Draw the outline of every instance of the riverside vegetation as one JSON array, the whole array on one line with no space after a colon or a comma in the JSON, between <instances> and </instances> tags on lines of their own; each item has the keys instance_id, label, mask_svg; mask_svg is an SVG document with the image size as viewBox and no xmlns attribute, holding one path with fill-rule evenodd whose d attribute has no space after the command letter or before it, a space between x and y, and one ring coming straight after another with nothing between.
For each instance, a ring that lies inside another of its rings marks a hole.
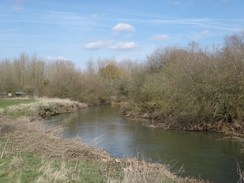
<instances>
[{"instance_id":1,"label":"riverside vegetation","mask_svg":"<svg viewBox=\"0 0 244 183\"><path fill-rule=\"evenodd\" d=\"M67 98L92 105L111 103L122 103L123 112L128 117L147 120L146 125L153 127L159 127L168 129L201 130L221 132L226 134L240 136L244 136L244 31L224 38L224 44L220 46L202 47L195 42L191 42L185 47L173 46L175 47L160 48L146 58L145 62L138 63L127 60L118 62L114 59L100 59L96 62L89 60L85 70L80 70L70 61L63 61L47 62L42 58L35 55L31 56L24 53L13 59L0 59L0 94L20 91L29 96ZM36 116L54 115L65 112L70 112L80 108L78 104L67 105L54 103L45 104L29 99L25 105L11 106L6 100L0 110L1 119L0 140L1 168L0 179L8 183L13 175L16 182L75 182L79 180L85 182L171 182L193 182L198 180L184 179L179 179L167 171L167 167L159 165L159 166L133 160L124 161L106 158L110 156L102 151L94 154L94 150L74 140L68 141L59 139L55 130L45 131L39 126L40 122ZM99 165L93 161L94 157L98 159ZM243 173L240 169L241 180L243 180ZM85 161L89 161L89 166L84 165ZM71 147L66 144L76 144ZM2 116L11 116L17 119ZM78 156L79 162L75 161ZM20 116L30 116L25 118ZM45 137L47 141L42 141ZM244 141L240 137L240 142Z\"/></svg>"},{"instance_id":2,"label":"riverside vegetation","mask_svg":"<svg viewBox=\"0 0 244 183\"><path fill-rule=\"evenodd\" d=\"M45 130L44 126L44 122L41 117L78 110L86 107L88 105L64 99L0 99L0 106L1 109L0 114L0 181L4 183L11 182L36 182L40 183L57 182L111 182L115 183L140 182L149 183L149 182L180 183L203 183L203 181L189 178L180 178L171 173L166 165L152 163L144 161L139 161L135 159L119 159L113 158L103 150L92 147L81 142L81 139L62 139L57 136L63 131L59 128ZM19 114L13 117L12 113Z\"/></svg>"},{"instance_id":3,"label":"riverside vegetation","mask_svg":"<svg viewBox=\"0 0 244 183\"><path fill-rule=\"evenodd\" d=\"M123 111L127 117L142 119L147 119L146 125L153 127L158 127L170 129L197 130L213 131L236 135L244 135L244 71L244 31L237 34L226 36L222 46L202 47L195 42L191 42L185 47L170 47L158 49L148 57L145 62L137 63L130 60L125 60L117 63L115 59L100 59L96 62L89 60L85 70L81 70L75 67L74 63L70 61L66 61L46 62L35 55L31 57L24 53L12 60L4 59L0 61L0 92L9 92L22 91L29 95L65 98L69 98L76 101L88 103L91 105L106 103L123 103Z\"/></svg>"}]
</instances>

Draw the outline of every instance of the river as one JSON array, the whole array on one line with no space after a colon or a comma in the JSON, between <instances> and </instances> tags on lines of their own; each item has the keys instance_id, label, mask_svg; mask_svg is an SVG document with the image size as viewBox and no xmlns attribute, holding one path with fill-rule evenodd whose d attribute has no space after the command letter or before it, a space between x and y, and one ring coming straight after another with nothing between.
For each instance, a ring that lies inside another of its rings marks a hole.
<instances>
[{"instance_id":1,"label":"river","mask_svg":"<svg viewBox=\"0 0 244 183\"><path fill-rule=\"evenodd\" d=\"M181 176L189 176L211 181L215 183L234 183L238 181L239 177L237 173L237 160L244 169L244 154L240 154L241 145L229 139L221 139L225 136L221 134L205 132L189 132L173 130L166 130L143 127L139 121L125 119L119 110L119 107L101 106L84 109L78 112L68 114L64 114L52 117L46 120L47 129L56 126L61 126L65 128L62 137L67 138L81 137L84 142L103 149L115 157L123 158L132 157L142 158L150 161L163 163L171 166L171 170Z\"/></svg>"}]
</instances>

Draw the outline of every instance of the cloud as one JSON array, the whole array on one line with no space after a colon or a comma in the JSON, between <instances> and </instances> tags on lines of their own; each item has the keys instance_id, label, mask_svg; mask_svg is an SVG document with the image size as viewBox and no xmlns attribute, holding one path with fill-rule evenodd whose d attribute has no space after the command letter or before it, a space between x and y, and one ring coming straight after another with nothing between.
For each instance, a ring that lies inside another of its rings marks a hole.
<instances>
[{"instance_id":1,"label":"cloud","mask_svg":"<svg viewBox=\"0 0 244 183\"><path fill-rule=\"evenodd\" d=\"M204 37L205 36L208 34L209 34L210 31L209 30L205 30L201 32L200 31L200 36Z\"/></svg>"},{"instance_id":2,"label":"cloud","mask_svg":"<svg viewBox=\"0 0 244 183\"><path fill-rule=\"evenodd\" d=\"M92 14L91 16L92 18L96 18L101 17L97 14Z\"/></svg>"},{"instance_id":3,"label":"cloud","mask_svg":"<svg viewBox=\"0 0 244 183\"><path fill-rule=\"evenodd\" d=\"M89 16L92 18L100 18L105 16L105 14L93 14Z\"/></svg>"},{"instance_id":4,"label":"cloud","mask_svg":"<svg viewBox=\"0 0 244 183\"><path fill-rule=\"evenodd\" d=\"M67 61L68 59L62 56L56 56L58 57L50 56L46 56L42 58L45 60L50 61Z\"/></svg>"},{"instance_id":5,"label":"cloud","mask_svg":"<svg viewBox=\"0 0 244 183\"><path fill-rule=\"evenodd\" d=\"M211 32L208 30L204 30L200 32L191 33L191 35L189 37L194 40L198 40L203 38L209 34Z\"/></svg>"},{"instance_id":6,"label":"cloud","mask_svg":"<svg viewBox=\"0 0 244 183\"><path fill-rule=\"evenodd\" d=\"M159 35L155 35L150 38L151 40L158 41L170 39L170 37L166 35L162 34L157 34Z\"/></svg>"},{"instance_id":7,"label":"cloud","mask_svg":"<svg viewBox=\"0 0 244 183\"><path fill-rule=\"evenodd\" d=\"M180 25L195 26L206 29L224 30L231 31L239 31L243 29L243 25L244 19L242 18L226 18L218 19L206 18L202 18L196 19L198 18L174 19L151 19L152 15L151 18L148 14L148 18L144 19L121 19L121 21L127 21L140 23L147 24L151 25L149 24L161 24Z\"/></svg>"},{"instance_id":8,"label":"cloud","mask_svg":"<svg viewBox=\"0 0 244 183\"><path fill-rule=\"evenodd\" d=\"M110 46L109 47L109 48L117 50L132 49L136 48L137 46L138 45L134 42L119 42L115 44Z\"/></svg>"},{"instance_id":9,"label":"cloud","mask_svg":"<svg viewBox=\"0 0 244 183\"><path fill-rule=\"evenodd\" d=\"M135 28L131 25L129 24L119 23L113 27L112 30L113 30L117 32L128 32L135 31Z\"/></svg>"},{"instance_id":10,"label":"cloud","mask_svg":"<svg viewBox=\"0 0 244 183\"><path fill-rule=\"evenodd\" d=\"M102 40L96 42L92 42L85 44L84 48L89 49L98 49L102 47L104 47L109 45L114 41L100 41Z\"/></svg>"},{"instance_id":11,"label":"cloud","mask_svg":"<svg viewBox=\"0 0 244 183\"><path fill-rule=\"evenodd\" d=\"M106 47L111 49L118 50L132 49L137 47L137 44L134 42L116 42L112 40L106 41L100 41L102 40L95 42L91 42L84 45L85 50L86 49L90 49L93 50L103 48L101 47Z\"/></svg>"}]
</instances>

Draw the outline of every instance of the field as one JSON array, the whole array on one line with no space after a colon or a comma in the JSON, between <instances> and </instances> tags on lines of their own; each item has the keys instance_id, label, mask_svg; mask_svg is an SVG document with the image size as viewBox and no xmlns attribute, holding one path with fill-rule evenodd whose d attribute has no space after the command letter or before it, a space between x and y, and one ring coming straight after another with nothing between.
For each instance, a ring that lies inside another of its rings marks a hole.
<instances>
[{"instance_id":1,"label":"field","mask_svg":"<svg viewBox=\"0 0 244 183\"><path fill-rule=\"evenodd\" d=\"M38 101L35 99L0 99L0 108L4 108L15 105L21 104L25 104L32 103Z\"/></svg>"}]
</instances>

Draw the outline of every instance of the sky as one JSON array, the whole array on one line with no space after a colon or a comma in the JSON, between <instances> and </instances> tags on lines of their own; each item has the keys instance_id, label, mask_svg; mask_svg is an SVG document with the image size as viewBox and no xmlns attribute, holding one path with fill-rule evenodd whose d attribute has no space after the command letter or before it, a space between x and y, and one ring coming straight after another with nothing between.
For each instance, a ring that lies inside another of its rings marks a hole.
<instances>
[{"instance_id":1,"label":"sky","mask_svg":"<svg viewBox=\"0 0 244 183\"><path fill-rule=\"evenodd\" d=\"M185 46L192 41L198 42L201 46L216 45L222 45L225 36L238 33L244 29L244 0L139 0L60 0L0 0L0 59L13 58L24 52L30 55L34 54L48 60L72 60L78 67L83 67L88 60L93 60L109 58L113 58L119 61L127 59L143 61L158 48L170 46Z\"/></svg>"}]
</instances>

